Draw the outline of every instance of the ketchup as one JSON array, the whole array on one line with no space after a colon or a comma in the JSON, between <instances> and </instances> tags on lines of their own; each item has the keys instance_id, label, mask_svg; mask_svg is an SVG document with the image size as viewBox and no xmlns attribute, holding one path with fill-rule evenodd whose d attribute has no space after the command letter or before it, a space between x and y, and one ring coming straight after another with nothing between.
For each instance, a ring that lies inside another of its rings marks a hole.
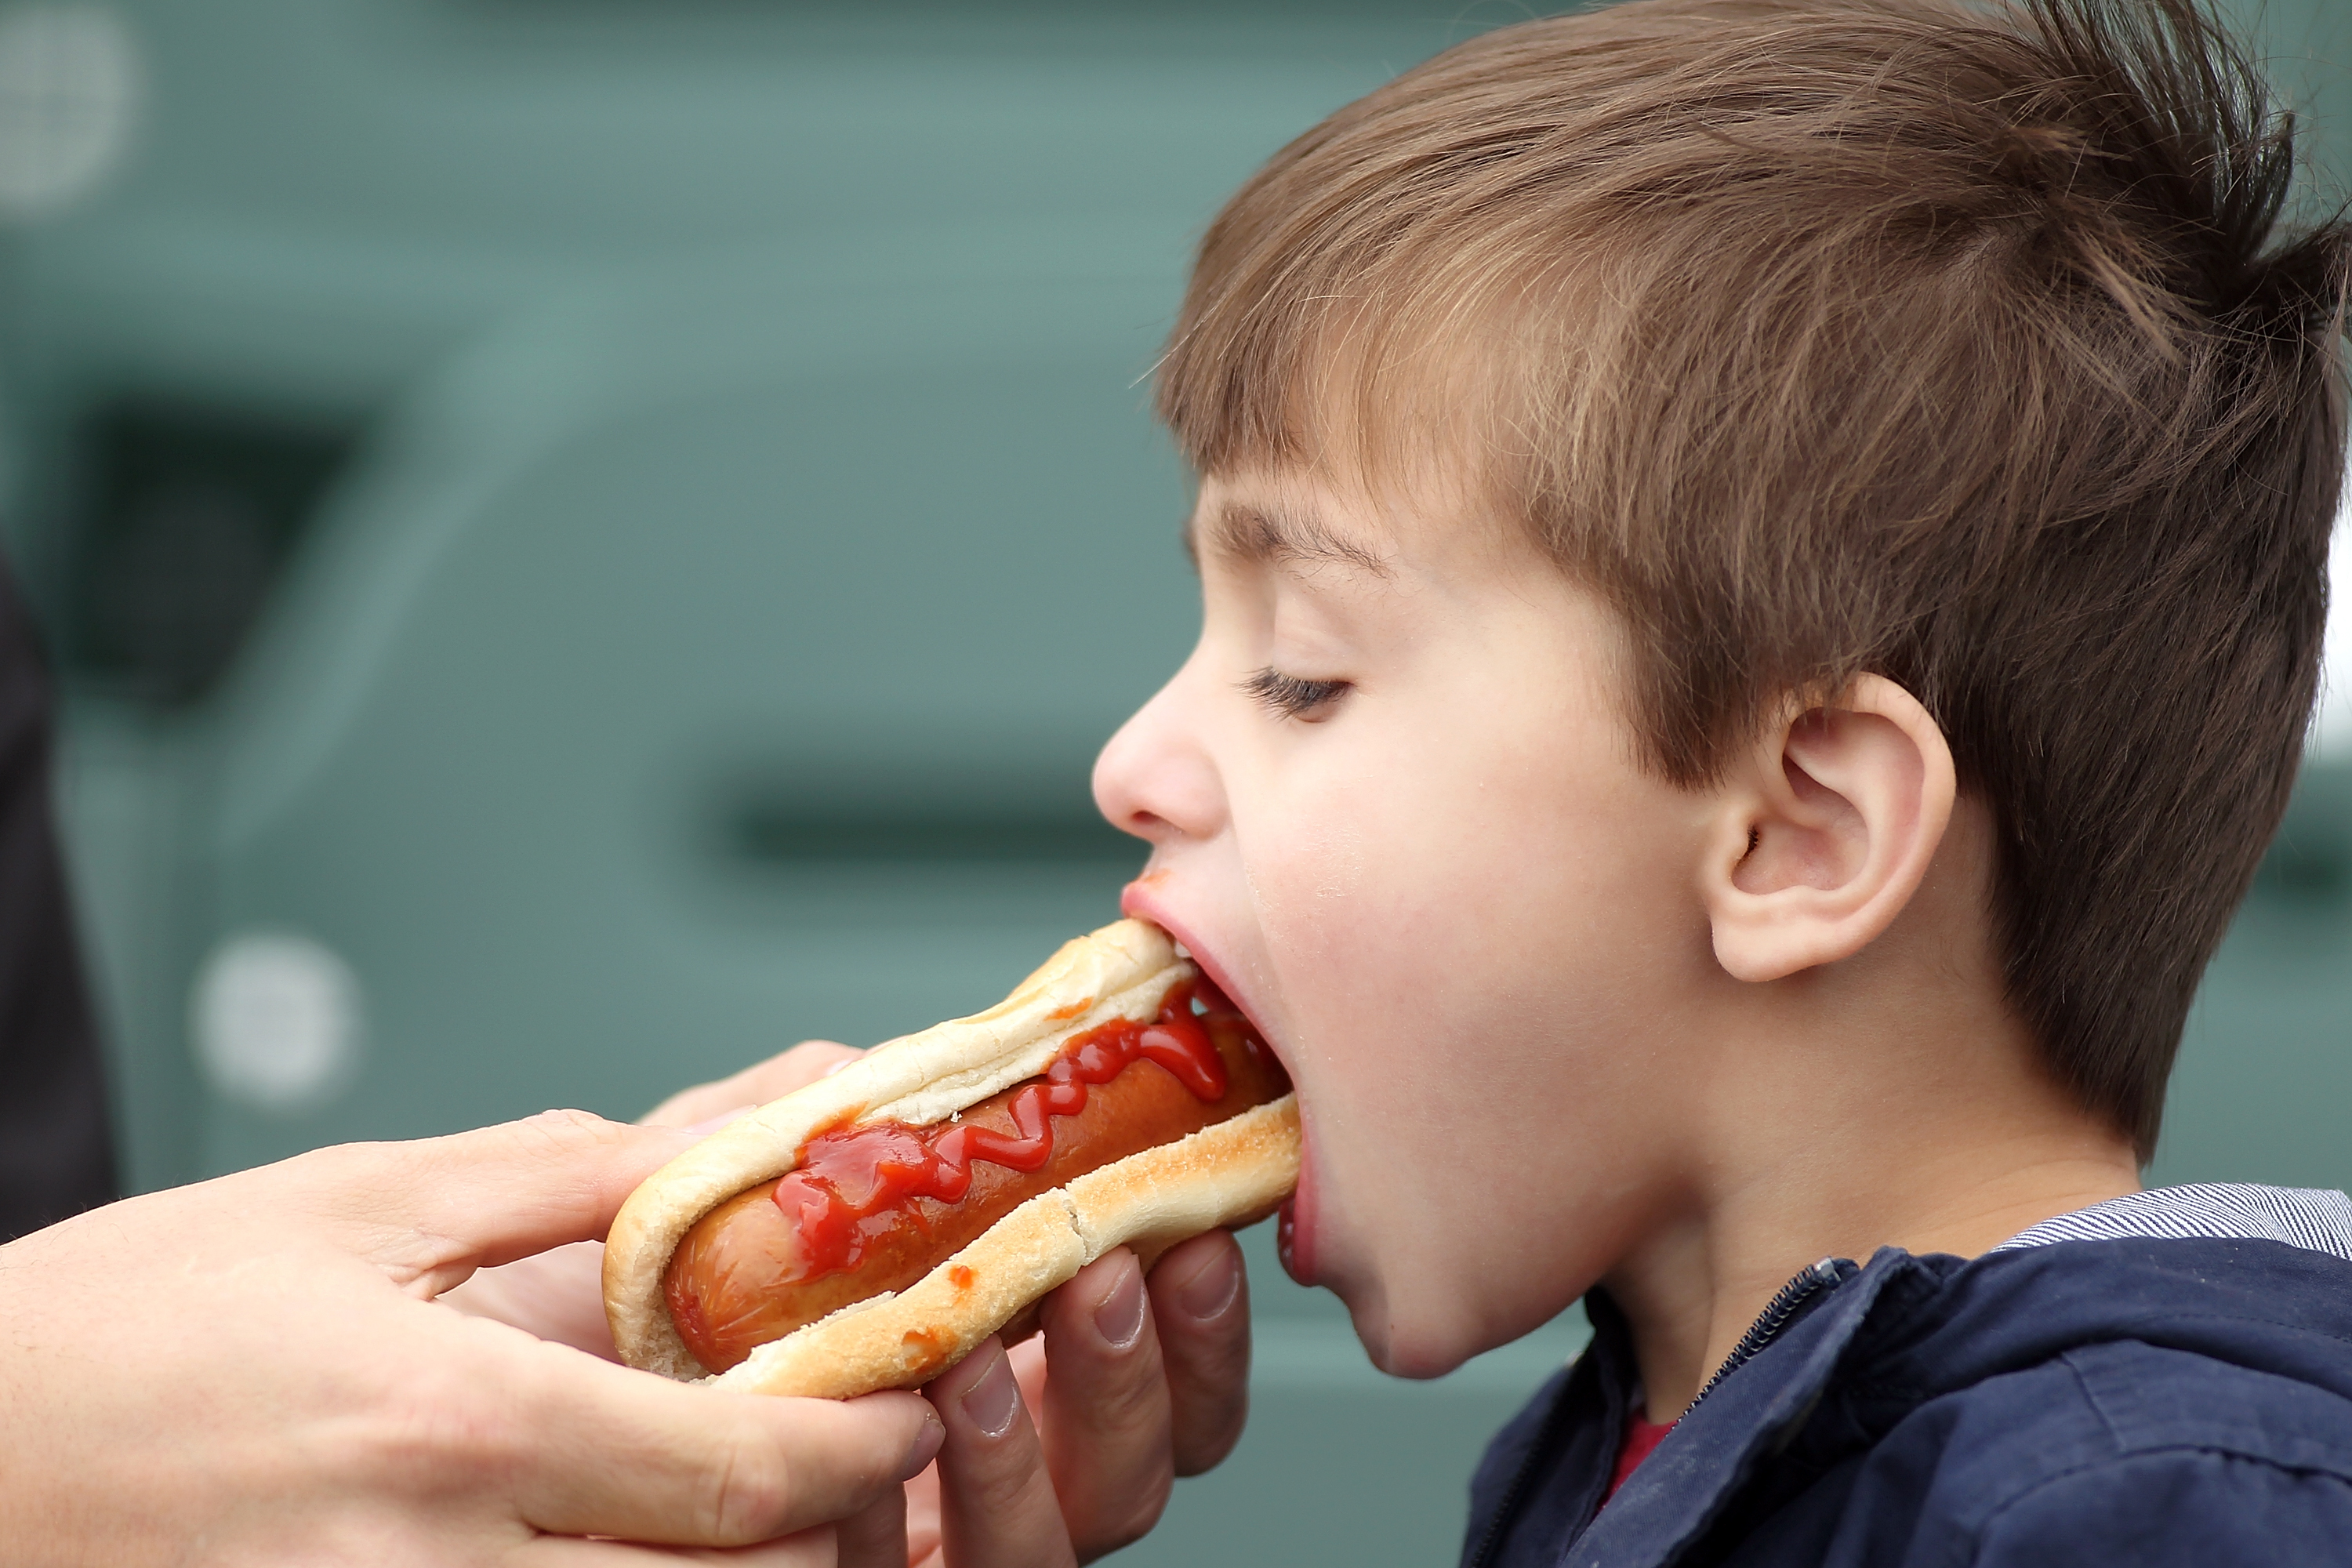
<instances>
[{"instance_id":1,"label":"ketchup","mask_svg":"<svg viewBox=\"0 0 2352 1568\"><path fill-rule=\"evenodd\" d=\"M1010 1135L973 1124L951 1122L925 1127L885 1121L819 1133L803 1145L798 1167L777 1181L772 1200L798 1230L800 1259L787 1284L857 1268L867 1243L894 1230L917 1197L953 1204L966 1194L975 1160L1030 1173L1048 1163L1055 1148L1052 1119L1076 1116L1087 1106L1090 1086L1106 1084L1139 1059L1157 1063L1202 1102L1214 1102L1227 1092L1227 1073L1202 1016L1240 1016L1211 984L1198 979L1171 988L1154 1021L1118 1019L1073 1037L1043 1075L1015 1091L1005 1105L1017 1131Z\"/></svg>"}]
</instances>

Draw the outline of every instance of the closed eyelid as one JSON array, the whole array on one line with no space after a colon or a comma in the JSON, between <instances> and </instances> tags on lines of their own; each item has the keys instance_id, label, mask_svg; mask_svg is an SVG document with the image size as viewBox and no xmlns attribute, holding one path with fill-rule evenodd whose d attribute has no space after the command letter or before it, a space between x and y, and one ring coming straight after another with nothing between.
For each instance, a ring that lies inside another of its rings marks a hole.
<instances>
[{"instance_id":1,"label":"closed eyelid","mask_svg":"<svg viewBox=\"0 0 2352 1568\"><path fill-rule=\"evenodd\" d=\"M1346 679L1315 679L1289 676L1270 666L1256 669L1238 684L1241 689L1274 713L1284 718L1301 719L1336 701L1353 689L1353 682Z\"/></svg>"}]
</instances>

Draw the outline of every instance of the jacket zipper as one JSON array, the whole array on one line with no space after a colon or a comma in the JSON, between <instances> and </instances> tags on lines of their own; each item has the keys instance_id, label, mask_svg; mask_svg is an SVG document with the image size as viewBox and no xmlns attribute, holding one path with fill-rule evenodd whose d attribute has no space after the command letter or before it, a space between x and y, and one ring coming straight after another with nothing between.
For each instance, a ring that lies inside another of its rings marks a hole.
<instances>
[{"instance_id":1,"label":"jacket zipper","mask_svg":"<svg viewBox=\"0 0 2352 1568\"><path fill-rule=\"evenodd\" d=\"M1542 1429L1530 1445L1482 1537L1475 1553L1468 1559L1469 1568L1488 1568L1501 1536L1525 1498L1538 1462L1554 1439L1568 1403L1562 1398L1547 1415Z\"/></svg>"},{"instance_id":2,"label":"jacket zipper","mask_svg":"<svg viewBox=\"0 0 2352 1568\"><path fill-rule=\"evenodd\" d=\"M1785 1329L1795 1311L1822 1289L1839 1283L1838 1259L1825 1257L1783 1284L1683 1413L1685 1416L1728 1375L1766 1347ZM1559 1415L1559 1406L1547 1418L1544 1429L1523 1459L1469 1563L1471 1568L1487 1568L1501 1536L1523 1500L1540 1456L1545 1450Z\"/></svg>"},{"instance_id":3,"label":"jacket zipper","mask_svg":"<svg viewBox=\"0 0 2352 1568\"><path fill-rule=\"evenodd\" d=\"M1685 1410L1685 1416L1732 1373L1767 1346L1786 1327L1796 1310L1822 1289L1839 1281L1837 1259L1825 1257L1784 1283Z\"/></svg>"}]
</instances>

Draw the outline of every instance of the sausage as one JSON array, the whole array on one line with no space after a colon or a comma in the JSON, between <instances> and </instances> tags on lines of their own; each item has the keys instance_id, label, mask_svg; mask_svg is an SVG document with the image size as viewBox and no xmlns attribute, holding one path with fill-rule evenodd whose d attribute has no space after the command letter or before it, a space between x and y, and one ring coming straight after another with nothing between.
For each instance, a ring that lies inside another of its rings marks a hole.
<instances>
[{"instance_id":1,"label":"sausage","mask_svg":"<svg viewBox=\"0 0 2352 1568\"><path fill-rule=\"evenodd\" d=\"M923 1129L887 1122L847 1127L811 1138L793 1173L754 1186L718 1205L689 1229L672 1256L663 1281L672 1320L690 1352L714 1373L739 1364L755 1348L861 1300L910 1286L1028 1199L1097 1169L1279 1099L1290 1088L1279 1064L1243 1016L1202 983L1176 988L1156 1022L1118 1021L1069 1041L1049 1072L979 1102L950 1124ZM1083 1098L1074 1114L1059 1108Z\"/></svg>"}]
</instances>

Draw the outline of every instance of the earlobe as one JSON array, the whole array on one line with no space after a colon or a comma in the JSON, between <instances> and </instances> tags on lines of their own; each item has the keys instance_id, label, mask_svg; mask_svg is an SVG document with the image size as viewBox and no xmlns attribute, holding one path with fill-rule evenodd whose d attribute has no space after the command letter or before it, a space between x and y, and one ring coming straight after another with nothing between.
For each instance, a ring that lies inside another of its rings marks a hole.
<instances>
[{"instance_id":1,"label":"earlobe","mask_svg":"<svg viewBox=\"0 0 2352 1568\"><path fill-rule=\"evenodd\" d=\"M1955 768L1941 730L1915 697L1889 679L1862 676L1838 701L1793 712L1765 733L1719 789L1702 878L1717 960L1735 979L1764 983L1852 956L1883 933L1916 892L1948 825L1956 795Z\"/></svg>"}]
</instances>

